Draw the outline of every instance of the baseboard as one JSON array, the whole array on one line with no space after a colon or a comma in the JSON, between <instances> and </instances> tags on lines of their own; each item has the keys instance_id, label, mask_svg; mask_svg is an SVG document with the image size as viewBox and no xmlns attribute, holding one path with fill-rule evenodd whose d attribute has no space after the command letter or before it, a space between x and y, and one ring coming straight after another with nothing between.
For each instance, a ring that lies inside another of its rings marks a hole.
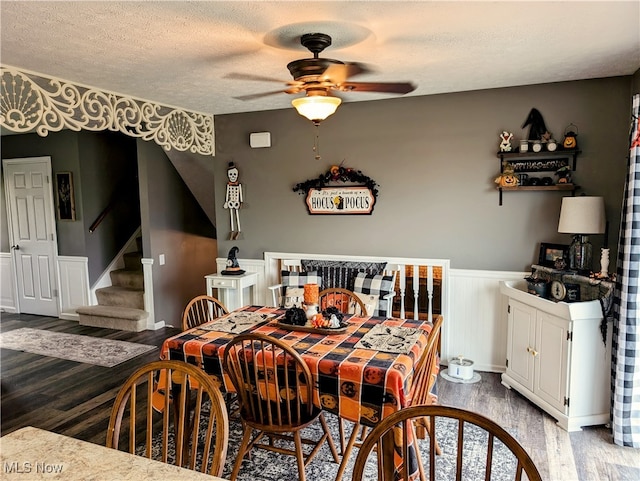
<instances>
[{"instance_id":1,"label":"baseboard","mask_svg":"<svg viewBox=\"0 0 640 481\"><path fill-rule=\"evenodd\" d=\"M79 316L76 312L71 313L69 312L59 313L59 318L61 319L74 321L79 322Z\"/></svg>"}]
</instances>

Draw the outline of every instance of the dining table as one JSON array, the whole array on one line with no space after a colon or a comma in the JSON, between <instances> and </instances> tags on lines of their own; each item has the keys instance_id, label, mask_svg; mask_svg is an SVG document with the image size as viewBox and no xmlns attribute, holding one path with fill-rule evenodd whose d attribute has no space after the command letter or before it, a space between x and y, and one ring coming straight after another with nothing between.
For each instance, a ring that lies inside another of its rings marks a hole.
<instances>
[{"instance_id":1,"label":"dining table","mask_svg":"<svg viewBox=\"0 0 640 481\"><path fill-rule=\"evenodd\" d=\"M223 316L166 339L163 343L160 354L161 359L181 360L199 366L215 380L223 391L234 392L234 386L223 368L225 346L238 334L255 333L265 334L281 340L294 348L309 367L314 379L313 401L315 405L346 420L373 427L390 414L410 405L412 383L416 367L424 354L432 323L424 320L389 318L345 314L340 329L320 329L284 324L286 309L256 305L243 307ZM390 447L387 456L393 455Z\"/></svg>"},{"instance_id":2,"label":"dining table","mask_svg":"<svg viewBox=\"0 0 640 481\"><path fill-rule=\"evenodd\" d=\"M30 426L27 426L0 437L0 457L1 469L0 480L54 480L77 481L103 481L108 480L129 481L150 480L199 481L227 481L222 478L143 457Z\"/></svg>"}]
</instances>

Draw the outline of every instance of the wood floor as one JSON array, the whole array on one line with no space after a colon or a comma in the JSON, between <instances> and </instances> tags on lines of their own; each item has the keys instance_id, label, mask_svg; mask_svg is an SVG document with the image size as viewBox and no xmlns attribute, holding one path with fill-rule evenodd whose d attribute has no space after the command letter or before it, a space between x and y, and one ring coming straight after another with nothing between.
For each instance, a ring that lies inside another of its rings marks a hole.
<instances>
[{"instance_id":1,"label":"wood floor","mask_svg":"<svg viewBox=\"0 0 640 481\"><path fill-rule=\"evenodd\" d=\"M110 410L117 391L134 369L143 364L158 359L158 350L153 351L111 368L101 367L5 349L0 349L1 419L0 430L3 435L25 426L34 426L95 443L104 444ZM481 373L481 382L470 384L453 383L440 378L438 382L439 400L443 404L461 407L481 413L495 420L513 434L529 452L541 472L543 479L551 481L640 481L640 451L614 445L609 429L603 426L586 428L580 432L568 433L557 426L552 418L514 391L509 391L500 384L500 375L493 373ZM0 318L0 332L26 327L115 339L160 346L164 339L178 333L179 329L172 328L134 333L80 326L77 322L29 315L2 314Z\"/></svg>"}]
</instances>

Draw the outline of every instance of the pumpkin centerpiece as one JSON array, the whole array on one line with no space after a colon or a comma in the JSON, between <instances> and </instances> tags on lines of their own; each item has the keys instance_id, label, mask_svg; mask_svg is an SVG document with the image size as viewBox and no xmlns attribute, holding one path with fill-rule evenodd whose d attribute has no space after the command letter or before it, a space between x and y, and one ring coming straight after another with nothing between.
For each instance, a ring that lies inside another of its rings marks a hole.
<instances>
[{"instance_id":1,"label":"pumpkin centerpiece","mask_svg":"<svg viewBox=\"0 0 640 481\"><path fill-rule=\"evenodd\" d=\"M504 161L502 173L496 178L494 182L500 187L515 187L519 185L519 178L515 175L513 167L510 163Z\"/></svg>"}]
</instances>

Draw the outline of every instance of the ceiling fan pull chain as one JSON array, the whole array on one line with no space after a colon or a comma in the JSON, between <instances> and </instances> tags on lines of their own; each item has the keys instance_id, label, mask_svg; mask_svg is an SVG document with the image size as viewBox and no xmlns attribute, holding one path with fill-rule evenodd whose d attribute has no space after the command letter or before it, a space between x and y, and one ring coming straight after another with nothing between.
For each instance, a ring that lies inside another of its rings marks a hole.
<instances>
[{"instance_id":1,"label":"ceiling fan pull chain","mask_svg":"<svg viewBox=\"0 0 640 481\"><path fill-rule=\"evenodd\" d=\"M314 124L315 130L314 143L313 150L316 154L314 159L319 160L321 159L320 150L320 145L319 128L319 124Z\"/></svg>"}]
</instances>

